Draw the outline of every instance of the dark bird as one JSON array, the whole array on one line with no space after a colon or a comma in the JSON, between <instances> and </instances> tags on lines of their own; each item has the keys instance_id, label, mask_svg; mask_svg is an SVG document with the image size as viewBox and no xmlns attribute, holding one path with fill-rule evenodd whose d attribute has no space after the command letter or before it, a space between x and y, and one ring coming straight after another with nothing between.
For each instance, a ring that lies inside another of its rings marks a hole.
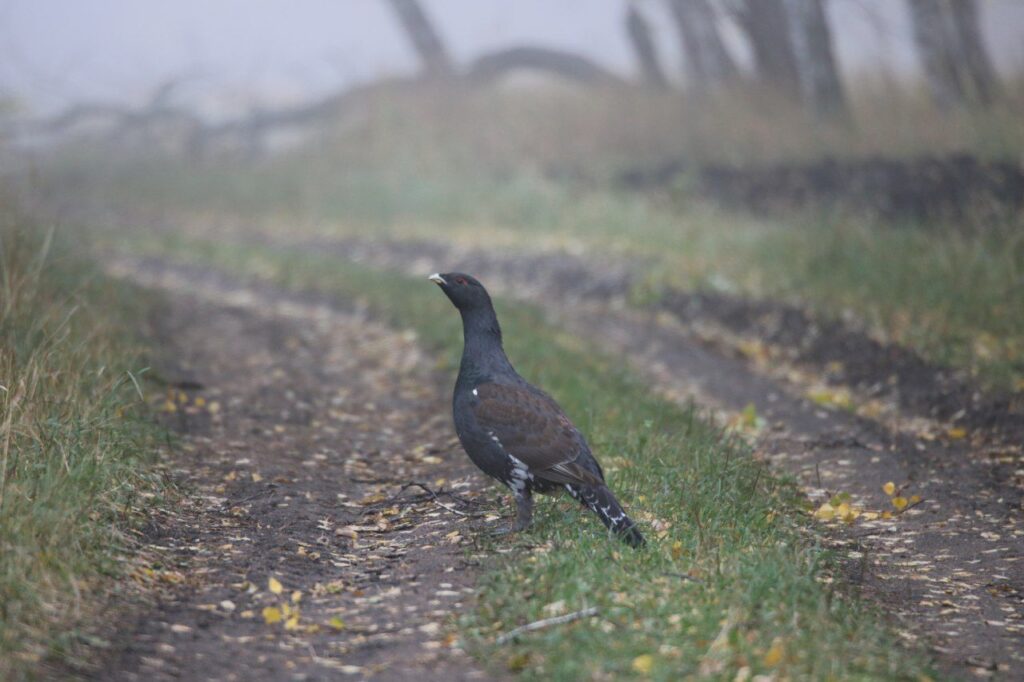
<instances>
[{"instance_id":1,"label":"dark bird","mask_svg":"<svg viewBox=\"0 0 1024 682\"><path fill-rule=\"evenodd\" d=\"M532 516L532 492L553 493L563 489L598 515L604 525L633 547L644 545L644 538L606 485L601 467L593 455L584 437L551 397L522 378L515 370L504 352L500 327L488 292L474 277L460 273L432 274L429 279L437 284L460 312L463 321L464 347L453 399L453 413L456 432L468 456L483 472L504 484L513 492L517 507L517 518L512 530L519 531L529 526Z\"/></svg>"}]
</instances>

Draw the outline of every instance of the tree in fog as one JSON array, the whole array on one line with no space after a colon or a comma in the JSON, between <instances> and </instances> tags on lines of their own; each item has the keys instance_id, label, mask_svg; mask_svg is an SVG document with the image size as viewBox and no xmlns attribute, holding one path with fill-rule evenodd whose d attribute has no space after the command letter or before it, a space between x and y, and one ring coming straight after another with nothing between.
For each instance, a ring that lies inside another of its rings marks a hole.
<instances>
[{"instance_id":1,"label":"tree in fog","mask_svg":"<svg viewBox=\"0 0 1024 682\"><path fill-rule=\"evenodd\" d=\"M677 28L685 60L685 66L691 85L698 89L705 89L735 80L738 70L720 35L715 11L707 0L667 0Z\"/></svg>"},{"instance_id":2,"label":"tree in fog","mask_svg":"<svg viewBox=\"0 0 1024 682\"><path fill-rule=\"evenodd\" d=\"M804 103L818 115L833 118L847 116L846 97L834 54L832 34L826 13L825 0L786 0L784 7L789 22L793 53L797 67L800 89Z\"/></svg>"},{"instance_id":3,"label":"tree in fog","mask_svg":"<svg viewBox=\"0 0 1024 682\"><path fill-rule=\"evenodd\" d=\"M389 0L391 6L421 61L426 75L433 77L449 77L453 71L452 64L441 38L417 0Z\"/></svg>"},{"instance_id":4,"label":"tree in fog","mask_svg":"<svg viewBox=\"0 0 1024 682\"><path fill-rule=\"evenodd\" d=\"M989 104L997 93L998 85L996 73L983 39L979 24L979 12L976 0L948 0L950 5L950 17L953 24L960 53L960 65L964 77L970 82L974 95L980 103Z\"/></svg>"},{"instance_id":5,"label":"tree in fog","mask_svg":"<svg viewBox=\"0 0 1024 682\"><path fill-rule=\"evenodd\" d=\"M787 96L799 98L801 85L784 0L729 0L728 4L735 19L747 38L753 54L756 74L759 81L770 88Z\"/></svg>"},{"instance_id":6,"label":"tree in fog","mask_svg":"<svg viewBox=\"0 0 1024 682\"><path fill-rule=\"evenodd\" d=\"M931 95L939 107L946 108L973 100L983 105L992 101L998 87L996 75L979 29L977 0L908 0L915 44Z\"/></svg>"},{"instance_id":7,"label":"tree in fog","mask_svg":"<svg viewBox=\"0 0 1024 682\"><path fill-rule=\"evenodd\" d=\"M629 39L638 60L645 83L656 88L663 89L668 86L668 81L663 71L655 42L652 38L650 25L635 3L631 2L628 7L626 18L626 28Z\"/></svg>"}]
</instances>

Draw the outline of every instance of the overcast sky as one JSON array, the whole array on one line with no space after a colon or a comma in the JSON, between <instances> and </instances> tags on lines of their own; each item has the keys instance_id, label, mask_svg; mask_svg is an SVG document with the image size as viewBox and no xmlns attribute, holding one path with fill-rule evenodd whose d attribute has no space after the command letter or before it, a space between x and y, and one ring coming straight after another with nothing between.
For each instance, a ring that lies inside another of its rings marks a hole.
<instances>
[{"instance_id":1,"label":"overcast sky","mask_svg":"<svg viewBox=\"0 0 1024 682\"><path fill-rule=\"evenodd\" d=\"M74 100L139 101L159 82L180 73L194 77L189 86L192 96L215 93L221 102L304 100L351 83L412 70L416 64L385 0L0 0L0 89L39 111L50 111ZM538 44L586 54L625 74L635 67L621 24L626 0L423 0L457 62L491 49L512 44ZM873 70L883 62L901 73L915 68L903 0L832 0L831 12L841 64L846 71ZM981 0L985 33L999 65L1004 69L1024 66L1024 0ZM648 0L640 4L654 22L667 67L680 69L675 35L660 2Z\"/></svg>"}]
</instances>

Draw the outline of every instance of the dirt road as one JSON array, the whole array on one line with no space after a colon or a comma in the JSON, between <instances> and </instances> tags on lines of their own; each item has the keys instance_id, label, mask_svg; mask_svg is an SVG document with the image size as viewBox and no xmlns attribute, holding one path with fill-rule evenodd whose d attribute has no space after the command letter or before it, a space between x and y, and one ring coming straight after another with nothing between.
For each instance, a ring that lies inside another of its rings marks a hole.
<instances>
[{"instance_id":1,"label":"dirt road","mask_svg":"<svg viewBox=\"0 0 1024 682\"><path fill-rule=\"evenodd\" d=\"M455 443L448 416L450 388L410 336L377 324L358 311L325 306L265 288L246 289L210 273L121 262L111 268L118 275L165 293L166 303L152 319L150 332L164 361L158 372L171 386L157 406L181 441L165 454L185 493L176 512L156 520L145 536L135 577L152 603L138 604L113 638L113 655L97 680L315 680L349 675L383 680L488 678L460 648L452 624L473 590L475 561L469 524L498 524L497 518L476 518L499 506L476 488L484 485Z\"/></svg>"},{"instance_id":2,"label":"dirt road","mask_svg":"<svg viewBox=\"0 0 1024 682\"><path fill-rule=\"evenodd\" d=\"M816 366L803 352L814 346L794 342L794 352L748 352L749 337L733 336L719 316L701 314L677 299L652 310L637 310L623 301L630 274L628 266L564 256L522 253L485 254L431 243L317 243L308 246L320 253L416 274L442 269L464 269L479 275L495 292L541 304L554 323L595 341L608 352L628 358L652 386L678 402L693 401L728 422L755 406L747 427L757 452L782 472L796 476L814 500L848 492L854 506L869 512L895 511L882 484L893 480L906 497L919 495L922 501L890 519L859 520L849 526L834 522L822 526L828 540L849 550L845 579L897 621L897 631L909 642L930 647L948 675L1024 679L1024 525L1021 518L1021 489L1014 472L1021 468L1019 451L993 458L979 427L979 439L948 436L941 409L955 390L931 400L929 390L904 386L900 367L892 367L895 378L871 397L884 403L876 416L839 402L812 398L816 390L830 395L849 389L855 403L862 397L857 386L843 386L820 376L835 358ZM431 443L442 461L461 473L443 474L465 486L468 469L448 435L442 414L448 402L438 380L399 353L377 361L380 369L391 363L409 380L408 394L384 388L394 384L384 369L367 375L360 370L342 380L321 377L314 368L334 356L360 357L345 340L366 324L359 316L324 315L342 325L335 347L322 341L307 346L320 349L318 359L304 362L283 339L288 334L268 332L260 347L262 384L243 368L241 404L269 400L275 389L264 373L274 371L274 362L301 363L306 368L280 367L279 376L300 377L311 371L317 379L298 379L300 402L322 406L313 412L320 415L339 386L364 386L357 390L373 409L344 402L346 418L367 429L364 442L341 445L337 426L317 437L321 416L299 428L273 410L291 410L296 402L289 397L257 416L211 426L221 430L218 442L245 442L251 448L253 428L270 460L285 462L309 477L298 487L273 491L278 502L288 495L289 512L250 498L257 490L238 459L254 460L235 451L213 456L218 447L202 440L211 436L192 433L192 456L210 470L188 469L200 487L213 485L211 508L198 511L217 520L201 523L272 525L263 518L296 513L300 503L308 525L329 517L331 528L366 524L358 517L364 511L343 502L379 494L379 488L357 482L372 476L364 471L349 480L328 479L346 496L335 508L321 486L345 459L338 452L366 452L385 413L402 426L394 428L397 442L414 451L418 444ZM364 631L345 629L357 644L322 631L293 642L294 635L268 632L258 610L273 601L261 581L278 566L296 562L279 538L275 550L258 550L249 567L210 569L215 575L229 575L232 582L257 584L258 592L245 602L223 587L228 577L205 583L213 594L180 589L175 613L203 614L204 623L242 623L243 630L228 628L219 637L255 637L238 645L240 653L258 639L264 655L287 650L302 671L313 669L318 658L334 655L334 664L367 675L389 655L374 660L365 641L374 641L369 629L396 620L383 598L364 622ZM201 319L222 317L185 312L184 331L163 332L179 350L172 355L197 357L196 368L228 367L244 355L236 343L222 340L251 336L238 329L204 326ZM415 621L394 633L393 652L426 645L427 660L418 669L466 662L439 634L435 638L430 621L445 609L422 605ZM450 530L468 522L426 500L411 511L415 519L434 519L438 529L409 531L409 541L430 544L440 563L456 561L463 550L443 545ZM141 628L126 670L140 670L140 661L160 660L161 647L178 646L169 624ZM146 263L146 271L178 278L171 284L155 283L184 297L198 286L221 290L215 276ZM263 320L273 300L290 301L272 289L257 287L242 306L245 320ZM421 570L422 591L434 584L454 593L469 586L428 563ZM1019 416L994 413L992 438L1014 433ZM382 493L392 496L399 482L427 475L416 460L401 475L384 477L392 484ZM303 581L283 580L286 590L317 591L310 585L325 579L312 569ZM414 345L391 332L369 326L409 354ZM331 608L352 608L357 604L347 591L331 597ZM982 421L994 408L983 400L964 406ZM310 329L307 312L293 317L284 329ZM321 463L287 460L298 453L324 452ZM225 598L235 602L234 616L209 608ZM381 570L392 581L376 587L385 593L394 587L398 569ZM300 449L287 440L302 431L311 440ZM222 478L237 470L226 492L216 493ZM885 356L905 357L884 347L877 357L883 372ZM375 447L393 454L398 446L386 444L389 433ZM912 379L946 386L941 375ZM166 650L165 665L172 666L179 649ZM382 503L369 504L371 519L378 519ZM239 518L229 514L246 499L246 511ZM419 433L409 423L437 424ZM334 550L335 557L353 553L356 547ZM247 621L236 614L248 609L257 613ZM205 302L220 311L231 303ZM324 610L314 618L324 622L332 612ZM177 546L186 547L195 540L183 537ZM302 653L302 642L309 642L314 650ZM863 344L837 345L839 348L863 348ZM217 377L219 372L203 368L202 373Z\"/></svg>"}]
</instances>

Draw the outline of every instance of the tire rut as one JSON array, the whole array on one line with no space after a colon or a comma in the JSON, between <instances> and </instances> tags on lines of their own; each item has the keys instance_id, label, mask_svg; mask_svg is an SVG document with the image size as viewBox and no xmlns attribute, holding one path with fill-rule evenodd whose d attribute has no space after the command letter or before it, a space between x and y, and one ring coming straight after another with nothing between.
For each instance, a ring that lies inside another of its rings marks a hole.
<instances>
[{"instance_id":1,"label":"tire rut","mask_svg":"<svg viewBox=\"0 0 1024 682\"><path fill-rule=\"evenodd\" d=\"M382 680L431 679L490 679L462 649L452 629L452 617L471 606L476 568L485 556L472 546L474 518L496 506L454 442L448 411L450 388L410 334L387 328L357 310L326 305L266 287L243 287L215 273L127 261L111 264L111 273L162 293L165 303L148 325L162 362L159 373L171 387L156 406L169 426L180 435L180 445L167 448L163 458L185 492L180 505L154 521L139 549L133 578L151 603L135 605L113 640L113 655L94 678L106 680L313 680L352 676Z\"/></svg>"}]
</instances>

